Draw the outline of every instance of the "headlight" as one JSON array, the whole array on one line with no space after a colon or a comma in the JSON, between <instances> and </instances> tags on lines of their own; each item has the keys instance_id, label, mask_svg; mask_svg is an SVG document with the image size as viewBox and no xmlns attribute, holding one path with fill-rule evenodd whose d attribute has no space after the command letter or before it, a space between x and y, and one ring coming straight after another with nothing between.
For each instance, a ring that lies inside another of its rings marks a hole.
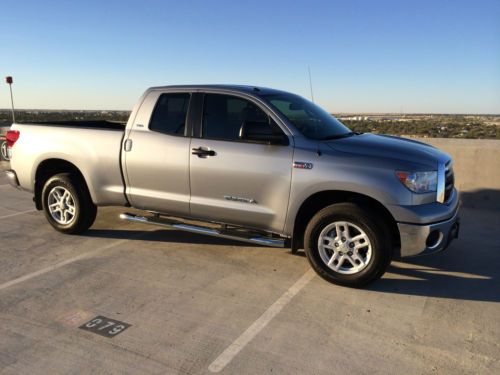
<instances>
[{"instance_id":1,"label":"headlight","mask_svg":"<svg viewBox=\"0 0 500 375\"><path fill-rule=\"evenodd\" d=\"M396 171L396 175L401 182L410 190L416 193L421 193L436 192L437 188L437 171L414 172L402 171Z\"/></svg>"}]
</instances>

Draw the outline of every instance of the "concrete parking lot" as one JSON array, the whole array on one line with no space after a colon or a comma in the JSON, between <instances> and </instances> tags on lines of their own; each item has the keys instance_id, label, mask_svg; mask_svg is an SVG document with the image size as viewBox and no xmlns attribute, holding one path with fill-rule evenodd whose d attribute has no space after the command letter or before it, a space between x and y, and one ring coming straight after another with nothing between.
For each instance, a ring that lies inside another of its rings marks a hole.
<instances>
[{"instance_id":1,"label":"concrete parking lot","mask_svg":"<svg viewBox=\"0 0 500 375\"><path fill-rule=\"evenodd\" d=\"M362 291L329 284L313 274L304 255L291 255L288 250L260 247L120 221L117 216L127 209L101 208L96 223L87 235L65 236L51 229L41 212L35 211L30 195L8 187L4 174L0 171L0 374L204 374L218 371L222 374L357 374L500 373L500 216L497 211L463 208L460 238L446 252L428 257L395 262L383 279ZM130 324L129 328L111 339L77 328L97 316L103 316Z\"/></svg>"}]
</instances>

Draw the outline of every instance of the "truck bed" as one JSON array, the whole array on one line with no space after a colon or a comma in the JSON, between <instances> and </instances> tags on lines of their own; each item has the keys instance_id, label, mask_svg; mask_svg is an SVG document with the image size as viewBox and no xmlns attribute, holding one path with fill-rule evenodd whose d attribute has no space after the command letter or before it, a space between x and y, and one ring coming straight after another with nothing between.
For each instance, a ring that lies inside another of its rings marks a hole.
<instances>
[{"instance_id":1,"label":"truck bed","mask_svg":"<svg viewBox=\"0 0 500 375\"><path fill-rule=\"evenodd\" d=\"M103 120L80 121L74 120L68 121L51 121L45 122L27 123L30 125L51 126L60 127L85 128L101 130L111 130L124 131L126 126L126 122L118 122Z\"/></svg>"},{"instance_id":2,"label":"truck bed","mask_svg":"<svg viewBox=\"0 0 500 375\"><path fill-rule=\"evenodd\" d=\"M21 188L28 191L33 191L38 167L43 163L51 162L56 163L61 160L70 163L80 171L86 181L94 203L101 206L112 205L122 205L126 203L124 182L121 170L121 144L125 129L124 124L107 121L55 121L57 122L16 123L12 125L12 129L20 132L19 139L16 143L11 160L11 168L16 171Z\"/></svg>"}]
</instances>

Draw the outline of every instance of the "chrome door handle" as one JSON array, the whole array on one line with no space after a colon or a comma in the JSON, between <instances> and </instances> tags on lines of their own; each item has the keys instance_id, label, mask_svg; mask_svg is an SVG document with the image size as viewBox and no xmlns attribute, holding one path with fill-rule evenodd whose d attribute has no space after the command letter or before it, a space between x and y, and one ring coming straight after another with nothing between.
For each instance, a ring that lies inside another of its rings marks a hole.
<instances>
[{"instance_id":1,"label":"chrome door handle","mask_svg":"<svg viewBox=\"0 0 500 375\"><path fill-rule=\"evenodd\" d=\"M126 152L130 152L132 148L133 143L131 139L127 139L126 141L125 139L124 146L124 151Z\"/></svg>"},{"instance_id":2,"label":"chrome door handle","mask_svg":"<svg viewBox=\"0 0 500 375\"><path fill-rule=\"evenodd\" d=\"M197 155L198 157L215 156L216 154L217 153L213 150L208 150L200 147L198 148L194 148L192 149L192 153L193 155Z\"/></svg>"}]
</instances>

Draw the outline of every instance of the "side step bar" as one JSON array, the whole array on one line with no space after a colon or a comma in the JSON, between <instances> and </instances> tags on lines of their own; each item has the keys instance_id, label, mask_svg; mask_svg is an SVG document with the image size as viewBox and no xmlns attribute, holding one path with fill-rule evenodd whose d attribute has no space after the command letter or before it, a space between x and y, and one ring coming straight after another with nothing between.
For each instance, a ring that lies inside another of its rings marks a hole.
<instances>
[{"instance_id":1,"label":"side step bar","mask_svg":"<svg viewBox=\"0 0 500 375\"><path fill-rule=\"evenodd\" d=\"M247 242L266 246L284 248L285 246L285 239L273 238L264 236L260 236L254 233L227 229L219 229L194 225L188 224L157 216L149 217L144 217L129 213L120 213L120 219L135 222L160 226L184 231L232 240Z\"/></svg>"}]
</instances>

